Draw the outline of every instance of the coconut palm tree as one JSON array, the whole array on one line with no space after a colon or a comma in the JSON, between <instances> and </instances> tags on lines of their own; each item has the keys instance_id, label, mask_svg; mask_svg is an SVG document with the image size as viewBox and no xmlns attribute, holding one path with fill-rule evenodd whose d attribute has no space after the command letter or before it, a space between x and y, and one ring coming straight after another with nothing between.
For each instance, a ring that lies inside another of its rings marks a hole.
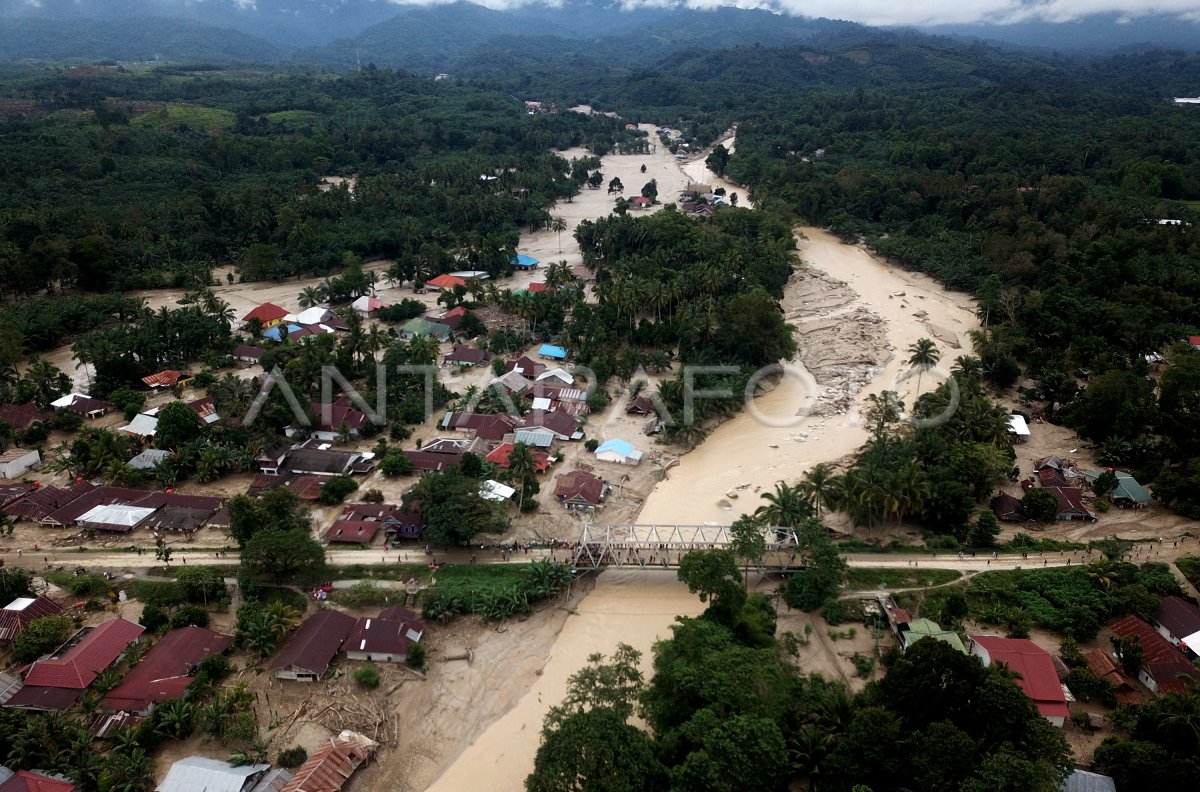
<instances>
[{"instance_id":1,"label":"coconut palm tree","mask_svg":"<svg viewBox=\"0 0 1200 792\"><path fill-rule=\"evenodd\" d=\"M834 476L832 467L826 463L819 463L804 474L798 485L801 493L814 508L816 519L820 519L822 505L828 506L832 492Z\"/></svg>"},{"instance_id":2,"label":"coconut palm tree","mask_svg":"<svg viewBox=\"0 0 1200 792\"><path fill-rule=\"evenodd\" d=\"M526 443L516 442L511 451L509 457L508 471L513 482L519 486L519 510L523 510L523 503L526 489L529 481L536 481L537 467L530 448Z\"/></svg>"},{"instance_id":3,"label":"coconut palm tree","mask_svg":"<svg viewBox=\"0 0 1200 792\"><path fill-rule=\"evenodd\" d=\"M766 503L755 510L754 514L768 525L780 527L794 527L812 515L813 509L804 496L799 485L789 485L784 481L777 481L773 492L764 493L761 497Z\"/></svg>"},{"instance_id":4,"label":"coconut palm tree","mask_svg":"<svg viewBox=\"0 0 1200 792\"><path fill-rule=\"evenodd\" d=\"M305 286L299 295L299 305L305 309L318 306L324 302L326 298L326 289L322 284Z\"/></svg>"},{"instance_id":5,"label":"coconut palm tree","mask_svg":"<svg viewBox=\"0 0 1200 792\"><path fill-rule=\"evenodd\" d=\"M940 352L932 340L928 338L923 338L908 347L907 351L911 354L906 363L917 368L918 372L917 394L920 395L921 376L927 371L937 364L940 359Z\"/></svg>"},{"instance_id":6,"label":"coconut palm tree","mask_svg":"<svg viewBox=\"0 0 1200 792\"><path fill-rule=\"evenodd\" d=\"M557 234L559 251L560 255L562 253L561 234L567 230L568 226L565 220L560 217L553 217L550 221L548 225L549 230L553 231Z\"/></svg>"}]
</instances>

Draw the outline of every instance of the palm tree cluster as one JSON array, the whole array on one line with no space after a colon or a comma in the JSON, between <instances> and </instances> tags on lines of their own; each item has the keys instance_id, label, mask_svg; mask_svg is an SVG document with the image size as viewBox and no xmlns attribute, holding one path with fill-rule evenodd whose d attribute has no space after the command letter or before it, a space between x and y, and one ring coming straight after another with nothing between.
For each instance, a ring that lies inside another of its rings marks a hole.
<instances>
[{"instance_id":1,"label":"palm tree cluster","mask_svg":"<svg viewBox=\"0 0 1200 792\"><path fill-rule=\"evenodd\" d=\"M873 527L914 517L933 530L952 533L964 540L967 523L978 502L990 496L1011 469L1013 456L1007 413L987 397L970 358L959 358L955 366L955 385L944 383L919 398L912 414L923 421L915 427L903 419L904 406L892 392L870 396L864 415L871 437L847 472L829 478L824 487L829 491L826 505L848 512L856 524Z\"/></svg>"}]
</instances>

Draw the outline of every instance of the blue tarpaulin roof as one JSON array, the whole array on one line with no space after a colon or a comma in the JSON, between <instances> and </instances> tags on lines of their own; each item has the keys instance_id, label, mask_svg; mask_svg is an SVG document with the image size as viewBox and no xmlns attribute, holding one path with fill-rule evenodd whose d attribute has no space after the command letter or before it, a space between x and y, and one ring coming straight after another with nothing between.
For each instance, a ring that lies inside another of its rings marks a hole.
<instances>
[{"instance_id":1,"label":"blue tarpaulin roof","mask_svg":"<svg viewBox=\"0 0 1200 792\"><path fill-rule=\"evenodd\" d=\"M279 342L282 339L283 325L278 325L263 332L263 336ZM288 334L303 329L298 325L290 324L285 328Z\"/></svg>"},{"instance_id":2,"label":"blue tarpaulin roof","mask_svg":"<svg viewBox=\"0 0 1200 792\"><path fill-rule=\"evenodd\" d=\"M517 254L512 260L513 265L519 267L535 267L540 263L539 260L525 254Z\"/></svg>"},{"instance_id":3,"label":"blue tarpaulin roof","mask_svg":"<svg viewBox=\"0 0 1200 792\"><path fill-rule=\"evenodd\" d=\"M622 456L630 456L636 450L632 443L621 439L610 439L596 448L596 454L606 451L613 451Z\"/></svg>"},{"instance_id":4,"label":"blue tarpaulin roof","mask_svg":"<svg viewBox=\"0 0 1200 792\"><path fill-rule=\"evenodd\" d=\"M539 355L545 357L557 359L566 359L568 353L563 347L548 344L543 344L539 350Z\"/></svg>"}]
</instances>

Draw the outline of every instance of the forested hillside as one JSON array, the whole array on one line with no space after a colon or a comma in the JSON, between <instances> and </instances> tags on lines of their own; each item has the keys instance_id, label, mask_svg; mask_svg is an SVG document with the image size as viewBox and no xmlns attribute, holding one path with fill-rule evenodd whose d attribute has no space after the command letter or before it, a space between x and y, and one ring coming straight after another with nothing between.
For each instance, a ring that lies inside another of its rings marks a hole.
<instances>
[{"instance_id":1,"label":"forested hillside","mask_svg":"<svg viewBox=\"0 0 1200 792\"><path fill-rule=\"evenodd\" d=\"M497 93L371 70L348 77L314 76L274 80L261 75L157 72L140 78L96 69L61 74L35 74L5 83L2 100L14 115L0 122L0 164L6 188L0 198L0 284L6 297L117 291L206 281L212 265L234 262L244 280L326 273L367 256L397 257L415 274L434 275L455 263L494 271L507 266L520 228L548 222L547 206L579 188L564 176L571 165L551 152L587 141L603 149L623 134L616 120L571 114L527 116L521 104ZM47 349L91 323L74 298L14 302L5 307L5 324L19 332L28 351ZM322 175L351 172L358 177L354 201L347 189L319 190Z\"/></svg>"}]
</instances>

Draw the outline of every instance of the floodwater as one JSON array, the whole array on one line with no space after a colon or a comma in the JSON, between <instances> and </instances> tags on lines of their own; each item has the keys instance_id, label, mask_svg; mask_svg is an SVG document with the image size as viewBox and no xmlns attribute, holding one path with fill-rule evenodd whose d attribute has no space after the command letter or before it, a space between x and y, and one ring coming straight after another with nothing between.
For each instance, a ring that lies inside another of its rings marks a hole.
<instances>
[{"instance_id":1,"label":"floodwater","mask_svg":"<svg viewBox=\"0 0 1200 792\"><path fill-rule=\"evenodd\" d=\"M432 792L461 792L466 789L493 792L516 792L522 789L525 777L532 771L545 715L551 706L560 703L566 694L569 677L587 664L587 658L594 653L611 654L619 643L626 643L641 651L643 672L649 677L654 641L667 637L677 615L699 615L705 606L678 581L674 570L633 570L609 569L600 574L594 589L579 603L576 613L569 618L553 647L541 675L515 706L465 749L428 790Z\"/></svg>"}]
</instances>

